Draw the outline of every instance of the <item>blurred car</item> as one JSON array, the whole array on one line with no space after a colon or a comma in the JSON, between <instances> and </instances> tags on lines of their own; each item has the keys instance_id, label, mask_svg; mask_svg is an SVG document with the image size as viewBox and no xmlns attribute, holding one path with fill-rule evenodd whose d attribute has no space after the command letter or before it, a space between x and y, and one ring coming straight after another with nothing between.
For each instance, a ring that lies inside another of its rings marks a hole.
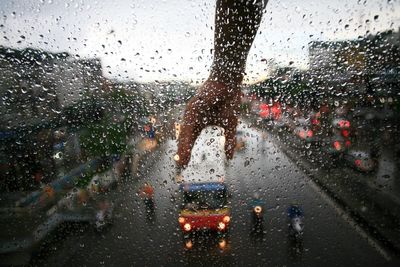
<instances>
[{"instance_id":1,"label":"blurred car","mask_svg":"<svg viewBox=\"0 0 400 267\"><path fill-rule=\"evenodd\" d=\"M349 129L351 125L349 120L348 120L344 118L334 118L332 122L332 126L333 128L344 129Z\"/></svg>"},{"instance_id":2,"label":"blurred car","mask_svg":"<svg viewBox=\"0 0 400 267\"><path fill-rule=\"evenodd\" d=\"M274 101L272 101L272 100L268 103L261 102L259 106L259 113L258 111L259 116L262 120L268 126L273 126L276 122L280 120L282 116L282 111L280 102Z\"/></svg>"},{"instance_id":3,"label":"blurred car","mask_svg":"<svg viewBox=\"0 0 400 267\"><path fill-rule=\"evenodd\" d=\"M279 119L275 120L273 125L274 127L275 128L279 130L280 129L286 129L290 128L291 125L291 121L288 115L287 117L287 114L282 114Z\"/></svg>"},{"instance_id":4,"label":"blurred car","mask_svg":"<svg viewBox=\"0 0 400 267\"><path fill-rule=\"evenodd\" d=\"M345 160L347 164L359 171L364 172L369 172L374 171L377 165L376 161L373 158L369 152L361 150L357 150L353 149L354 150L349 150L344 156L344 160Z\"/></svg>"},{"instance_id":5,"label":"blurred car","mask_svg":"<svg viewBox=\"0 0 400 267\"><path fill-rule=\"evenodd\" d=\"M241 130L237 130L236 135L237 142L236 143L235 150L238 151L242 150L243 149L246 147L246 139L247 139L243 131Z\"/></svg>"},{"instance_id":6,"label":"blurred car","mask_svg":"<svg viewBox=\"0 0 400 267\"><path fill-rule=\"evenodd\" d=\"M229 245L226 234L228 230L231 218L230 215L231 211L228 199L228 195L227 186L222 182L210 182L206 183L189 183L180 185L180 190L182 199L182 203L178 220L181 228L184 234L184 244L186 250L198 249L202 250L206 249L211 251L216 248L221 252L228 249Z\"/></svg>"},{"instance_id":7,"label":"blurred car","mask_svg":"<svg viewBox=\"0 0 400 267\"><path fill-rule=\"evenodd\" d=\"M328 140L326 144L326 149L329 154L334 156L338 156L342 155L348 150L351 145L351 141L350 140L345 138L341 135L337 134L334 134L332 137L328 138Z\"/></svg>"},{"instance_id":8,"label":"blurred car","mask_svg":"<svg viewBox=\"0 0 400 267\"><path fill-rule=\"evenodd\" d=\"M351 138L352 134L351 124L349 120L340 116L339 118L333 118L330 124L329 130L326 135L324 142L325 147L324 148L331 156L338 157L342 157L348 150L352 146L352 142Z\"/></svg>"},{"instance_id":9,"label":"blurred car","mask_svg":"<svg viewBox=\"0 0 400 267\"><path fill-rule=\"evenodd\" d=\"M315 142L314 133L310 127L304 126L298 126L300 127L296 127L294 130L295 135L306 142Z\"/></svg>"},{"instance_id":10,"label":"blurred car","mask_svg":"<svg viewBox=\"0 0 400 267\"><path fill-rule=\"evenodd\" d=\"M231 218L230 216L231 212L228 199L228 192L226 184L222 182L208 182L204 183L189 183L181 184L179 188L181 193L182 201L181 209L180 209L178 221L183 232L185 234L200 230L209 230L223 233L228 230Z\"/></svg>"},{"instance_id":11,"label":"blurred car","mask_svg":"<svg viewBox=\"0 0 400 267\"><path fill-rule=\"evenodd\" d=\"M314 133L310 124L309 120L308 120L303 117L300 117L296 119L295 124L296 125L297 125L294 129L294 134L302 140L303 140L306 142L315 142Z\"/></svg>"}]
</instances>

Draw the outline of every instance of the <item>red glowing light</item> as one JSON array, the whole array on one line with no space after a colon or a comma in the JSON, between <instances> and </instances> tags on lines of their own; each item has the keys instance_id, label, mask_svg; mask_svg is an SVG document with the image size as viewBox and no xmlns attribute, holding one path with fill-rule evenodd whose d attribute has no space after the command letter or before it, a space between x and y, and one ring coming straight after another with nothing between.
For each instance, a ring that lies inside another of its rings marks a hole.
<instances>
[{"instance_id":1,"label":"red glowing light","mask_svg":"<svg viewBox=\"0 0 400 267\"><path fill-rule=\"evenodd\" d=\"M350 122L347 120L340 120L338 123L339 127L342 128L349 128L350 126Z\"/></svg>"},{"instance_id":2,"label":"red glowing light","mask_svg":"<svg viewBox=\"0 0 400 267\"><path fill-rule=\"evenodd\" d=\"M341 150L341 145L339 141L335 141L333 144L334 148L338 151Z\"/></svg>"},{"instance_id":3,"label":"red glowing light","mask_svg":"<svg viewBox=\"0 0 400 267\"><path fill-rule=\"evenodd\" d=\"M315 118L311 120L311 123L314 125L320 125L320 121L317 119Z\"/></svg>"}]
</instances>

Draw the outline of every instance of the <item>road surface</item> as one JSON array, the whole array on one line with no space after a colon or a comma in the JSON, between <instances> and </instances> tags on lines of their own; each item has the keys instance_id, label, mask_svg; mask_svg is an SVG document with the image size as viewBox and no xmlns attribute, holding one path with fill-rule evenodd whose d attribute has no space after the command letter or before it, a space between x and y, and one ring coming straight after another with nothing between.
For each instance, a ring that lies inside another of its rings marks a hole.
<instances>
[{"instance_id":1,"label":"road surface","mask_svg":"<svg viewBox=\"0 0 400 267\"><path fill-rule=\"evenodd\" d=\"M89 226L68 227L59 236L68 235L49 244L44 252L34 260L34 264L74 266L179 266L183 265L262 266L385 266L393 264L385 252L341 214L341 212L309 179L273 142L267 134L242 125L240 130L245 139L245 148L237 152L233 160L225 167L222 149L223 141L219 128L202 134L194 149L192 163L183 174L183 180L201 181L224 178L231 191L232 221L225 249L221 250L216 243L213 235L203 237L196 241L191 251L186 249L178 223L178 204L176 199L179 185L175 174L173 158L176 148L176 142L170 139L160 146L155 162L142 168L140 179L132 177L109 196L117 203L113 225L99 234ZM286 213L287 206L293 203L301 204L305 212L305 230L303 242L295 242L288 237ZM264 224L264 230L261 234L253 235L249 207L250 199L257 191L265 202L267 208ZM145 207L137 193L140 186L145 181L150 181L155 188L155 198L156 208L154 218L148 218L145 213Z\"/></svg>"}]
</instances>

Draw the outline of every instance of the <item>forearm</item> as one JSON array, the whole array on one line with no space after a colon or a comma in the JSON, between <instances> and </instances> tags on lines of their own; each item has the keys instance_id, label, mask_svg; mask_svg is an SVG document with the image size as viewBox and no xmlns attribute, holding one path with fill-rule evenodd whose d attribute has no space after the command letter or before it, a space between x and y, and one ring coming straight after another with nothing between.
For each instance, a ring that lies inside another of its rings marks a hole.
<instances>
[{"instance_id":1,"label":"forearm","mask_svg":"<svg viewBox=\"0 0 400 267\"><path fill-rule=\"evenodd\" d=\"M217 0L216 7L214 46L214 58L210 74L209 80L235 84L240 84L243 78L248 54L255 37L260 24L261 19L264 6L267 1L259 0L246 1L236 0Z\"/></svg>"}]
</instances>

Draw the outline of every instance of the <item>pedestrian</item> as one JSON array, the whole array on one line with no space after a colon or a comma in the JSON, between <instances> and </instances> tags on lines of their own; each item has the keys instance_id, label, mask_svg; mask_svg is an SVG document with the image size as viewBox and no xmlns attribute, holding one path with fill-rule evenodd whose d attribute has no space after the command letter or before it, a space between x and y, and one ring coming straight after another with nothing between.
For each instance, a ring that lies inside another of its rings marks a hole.
<instances>
[{"instance_id":1,"label":"pedestrian","mask_svg":"<svg viewBox=\"0 0 400 267\"><path fill-rule=\"evenodd\" d=\"M140 196L144 199L153 199L154 193L154 188L147 182L146 181L142 187L141 186L140 192Z\"/></svg>"},{"instance_id":2,"label":"pedestrian","mask_svg":"<svg viewBox=\"0 0 400 267\"><path fill-rule=\"evenodd\" d=\"M146 215L146 219L150 222L154 222L155 216L155 212L154 193L154 189L151 185L151 184L147 182L146 181L140 190L140 195L142 198L144 202Z\"/></svg>"}]
</instances>

